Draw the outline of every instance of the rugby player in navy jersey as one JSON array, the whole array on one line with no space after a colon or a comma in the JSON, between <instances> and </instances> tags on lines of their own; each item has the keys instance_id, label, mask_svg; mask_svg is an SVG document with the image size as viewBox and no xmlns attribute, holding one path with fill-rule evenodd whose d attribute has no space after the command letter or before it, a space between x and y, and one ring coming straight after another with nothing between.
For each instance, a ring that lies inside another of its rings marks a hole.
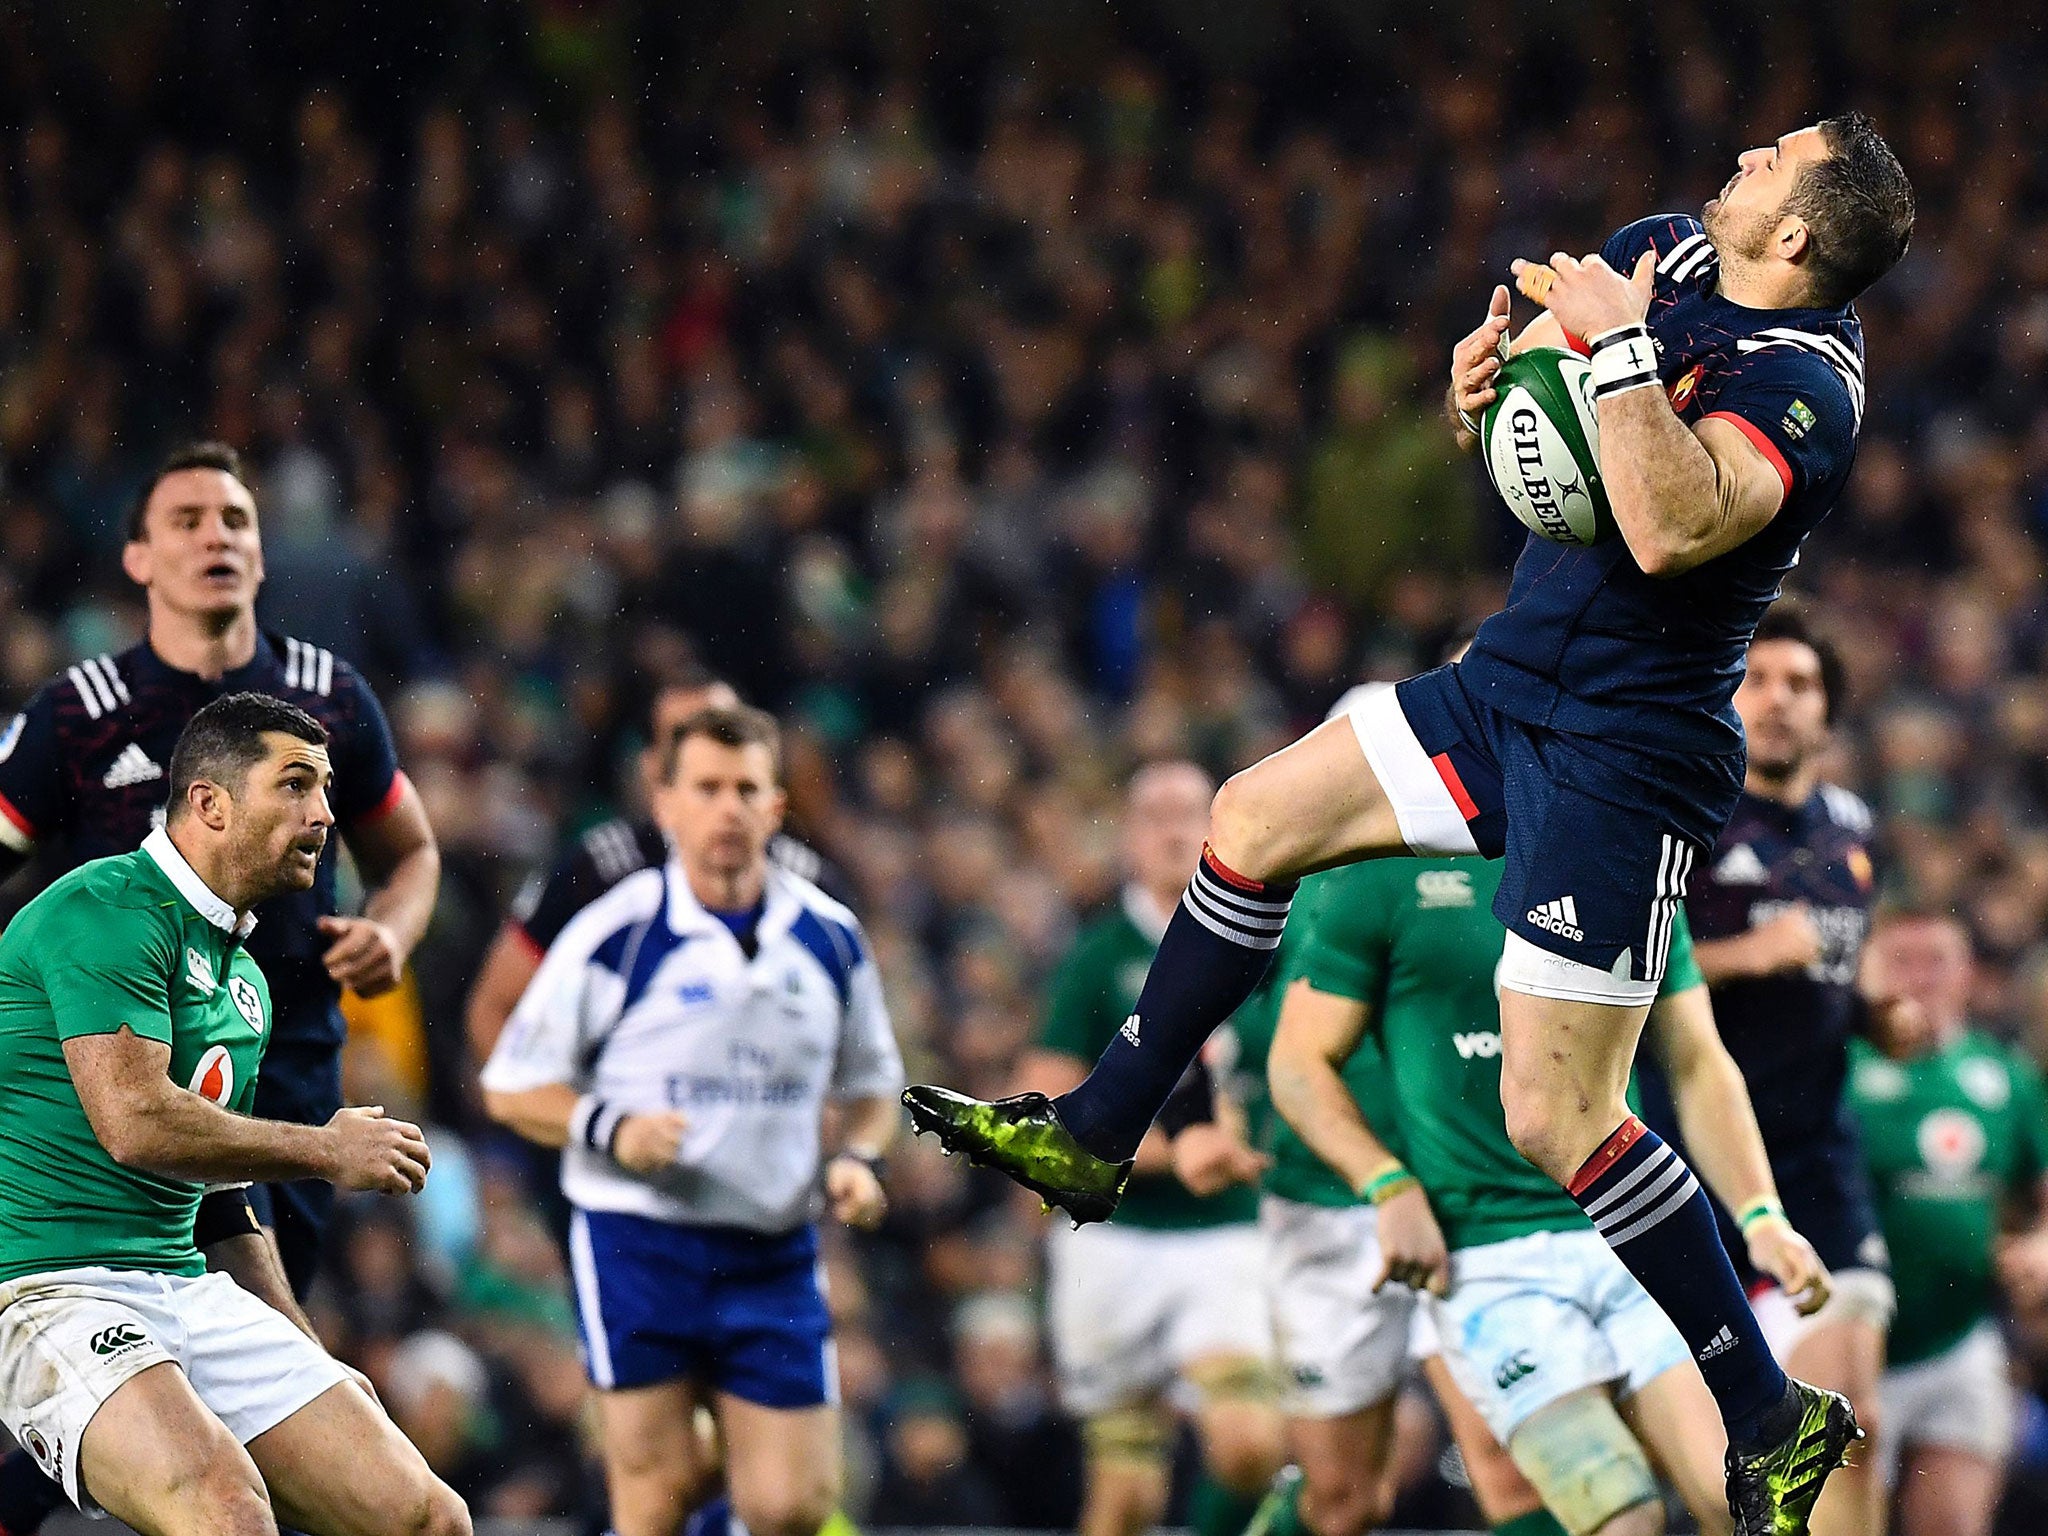
<instances>
[{"instance_id":1,"label":"rugby player in navy jersey","mask_svg":"<svg viewBox=\"0 0 2048 1536\"><path fill-rule=\"evenodd\" d=\"M1835 1281L1828 1303L1810 1317L1799 1317L1780 1292L1749 1270L1735 1232L1758 1212L1723 1213L1723 1233L1777 1357L1795 1376L1844 1392L1871 1435L1894 1296L1882 1232L1846 1092L1851 1035L1870 1034L1891 1053L1912 1055L1926 1023L1915 1008L1864 999L1857 986L1874 884L1870 811L1853 793L1820 780L1820 761L1842 686L1840 659L1789 598L1766 614L1749 649L1746 674L1734 697L1749 748L1745 790L1686 902L1700 961L1724 1040L1747 1081L1789 1220L1812 1241ZM1885 1491L1867 1454L1833 1478L1814 1513L1819 1536L1852 1536L1883 1528Z\"/></svg>"},{"instance_id":2,"label":"rugby player in navy jersey","mask_svg":"<svg viewBox=\"0 0 2048 1536\"><path fill-rule=\"evenodd\" d=\"M1852 300L1899 261L1911 233L1914 200L1902 167L1868 119L1852 113L1749 151L1701 217L1660 215L1626 227L1585 260L1555 254L1542 314L1511 345L1580 347L1590 353L1603 475L1620 536L1584 548L1528 539L1504 609L1486 622L1463 660L1399 684L1228 781L1213 804L1208 850L1165 934L1133 1014L1084 1082L1056 1100L1027 1096L990 1105L926 1085L905 1092L914 1123L1089 1221L1113 1212L1135 1146L1212 1029L1245 999L1271 961L1299 875L1364 858L1407 854L1505 859L1496 912L1509 931L1499 976L1505 1116L1517 1149L1571 1193L1688 1342L1729 1428L1729 1503L1738 1533L1799 1536L1822 1484L1859 1432L1840 1395L1790 1381L1774 1362L1723 1245L1711 1203L1682 1159L1629 1112L1624 1091L1690 869L1719 836L1744 782L1741 725L1730 703L1753 629L1848 476L1864 405L1862 334ZM1511 301L1496 288L1487 319L1454 349L1449 401L1462 447L1494 393Z\"/></svg>"},{"instance_id":3,"label":"rugby player in navy jersey","mask_svg":"<svg viewBox=\"0 0 2048 1536\"><path fill-rule=\"evenodd\" d=\"M395 986L432 913L439 881L439 854L418 794L398 767L384 712L361 677L332 652L258 629L254 606L264 570L256 507L237 453L225 445L202 442L174 453L151 480L131 516L122 569L147 594L147 638L121 653L83 660L47 683L0 732L0 879L33 857L47 875L91 859L134 851L163 819L167 765L181 730L202 706L226 694L252 690L280 697L310 713L330 735L335 820L369 892L360 916L337 913L335 847L330 841L311 890L263 903L247 945L271 984L275 1021L253 1107L260 1117L322 1125L340 1108L341 987L372 997ZM201 1207L200 1232L236 1217L208 1207L245 1200L275 1238L275 1254L292 1291L302 1295L313 1277L333 1195L325 1182L308 1181L213 1195ZM23 1453L0 1463L0 1536L26 1536L65 1496Z\"/></svg>"}]
</instances>

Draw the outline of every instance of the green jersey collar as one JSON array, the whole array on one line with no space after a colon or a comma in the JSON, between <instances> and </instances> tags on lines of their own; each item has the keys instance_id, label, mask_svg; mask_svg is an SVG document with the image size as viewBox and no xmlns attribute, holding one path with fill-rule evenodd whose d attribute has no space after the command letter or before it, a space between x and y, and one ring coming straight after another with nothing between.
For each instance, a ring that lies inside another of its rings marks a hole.
<instances>
[{"instance_id":1,"label":"green jersey collar","mask_svg":"<svg viewBox=\"0 0 2048 1536\"><path fill-rule=\"evenodd\" d=\"M165 828L157 827L142 842L142 851L155 862L183 898L210 923L239 940L246 938L257 922L254 912L243 913L238 923L234 909L211 890L176 847Z\"/></svg>"}]
</instances>

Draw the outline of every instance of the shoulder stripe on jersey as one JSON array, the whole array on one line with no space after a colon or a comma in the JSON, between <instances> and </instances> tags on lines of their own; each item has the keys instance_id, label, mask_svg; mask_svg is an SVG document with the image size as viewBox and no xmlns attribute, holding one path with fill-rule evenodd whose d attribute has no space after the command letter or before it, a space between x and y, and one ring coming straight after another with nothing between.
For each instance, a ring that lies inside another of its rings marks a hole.
<instances>
[{"instance_id":1,"label":"shoulder stripe on jersey","mask_svg":"<svg viewBox=\"0 0 2048 1536\"><path fill-rule=\"evenodd\" d=\"M1683 284L1690 281L1718 259L1718 254L1711 245L1704 244L1670 274L1674 282Z\"/></svg>"},{"instance_id":2,"label":"shoulder stripe on jersey","mask_svg":"<svg viewBox=\"0 0 2048 1536\"><path fill-rule=\"evenodd\" d=\"M1865 402L1865 385L1862 361L1856 352L1838 339L1788 328L1773 328L1759 332L1756 338L1738 340L1738 352L1746 354L1781 345L1810 352L1828 362L1841 379L1851 397L1855 420L1859 430Z\"/></svg>"},{"instance_id":3,"label":"shoulder stripe on jersey","mask_svg":"<svg viewBox=\"0 0 2048 1536\"><path fill-rule=\"evenodd\" d=\"M107 710L112 713L117 707L117 700L125 700L125 689L112 674L105 656L86 659L81 665L94 683Z\"/></svg>"},{"instance_id":4,"label":"shoulder stripe on jersey","mask_svg":"<svg viewBox=\"0 0 2048 1536\"><path fill-rule=\"evenodd\" d=\"M629 947L624 966L625 988L618 1012L620 1019L647 992L660 965L669 955L689 942L691 935L679 935L669 927L665 914L668 898L665 886L661 905L651 918L636 931L637 942Z\"/></svg>"},{"instance_id":5,"label":"shoulder stripe on jersey","mask_svg":"<svg viewBox=\"0 0 2048 1536\"><path fill-rule=\"evenodd\" d=\"M90 718L96 720L102 717L113 704L110 697L103 700L94 681L88 681L88 675L81 665L73 665L67 669L67 675L71 680Z\"/></svg>"},{"instance_id":6,"label":"shoulder stripe on jersey","mask_svg":"<svg viewBox=\"0 0 2048 1536\"><path fill-rule=\"evenodd\" d=\"M285 641L286 653L285 686L295 688L299 686L300 658L301 642L288 636Z\"/></svg>"},{"instance_id":7,"label":"shoulder stripe on jersey","mask_svg":"<svg viewBox=\"0 0 2048 1536\"><path fill-rule=\"evenodd\" d=\"M790 934L813 955L831 977L843 1008L850 1004L853 973L861 958L858 941L852 931L806 907L791 926Z\"/></svg>"},{"instance_id":8,"label":"shoulder stripe on jersey","mask_svg":"<svg viewBox=\"0 0 2048 1536\"><path fill-rule=\"evenodd\" d=\"M130 703L131 699L114 660L110 655L102 654L97 660L98 669L111 686L114 693L123 705Z\"/></svg>"},{"instance_id":9,"label":"shoulder stripe on jersey","mask_svg":"<svg viewBox=\"0 0 2048 1536\"><path fill-rule=\"evenodd\" d=\"M1673 275L1678 264L1685 259L1698 247L1705 245L1707 238L1704 233L1694 232L1668 250L1657 263L1657 270L1664 275Z\"/></svg>"},{"instance_id":10,"label":"shoulder stripe on jersey","mask_svg":"<svg viewBox=\"0 0 2048 1536\"><path fill-rule=\"evenodd\" d=\"M1822 798L1832 820L1848 830L1860 833L1868 832L1873 824L1873 815L1868 804L1860 797L1848 789L1829 783L1819 785Z\"/></svg>"},{"instance_id":11,"label":"shoulder stripe on jersey","mask_svg":"<svg viewBox=\"0 0 2048 1536\"><path fill-rule=\"evenodd\" d=\"M325 697L331 693L334 658L332 652L322 648L318 653L318 671L315 691Z\"/></svg>"},{"instance_id":12,"label":"shoulder stripe on jersey","mask_svg":"<svg viewBox=\"0 0 2048 1536\"><path fill-rule=\"evenodd\" d=\"M331 693L333 666L332 652L297 639L286 637L285 685L326 696Z\"/></svg>"}]
</instances>

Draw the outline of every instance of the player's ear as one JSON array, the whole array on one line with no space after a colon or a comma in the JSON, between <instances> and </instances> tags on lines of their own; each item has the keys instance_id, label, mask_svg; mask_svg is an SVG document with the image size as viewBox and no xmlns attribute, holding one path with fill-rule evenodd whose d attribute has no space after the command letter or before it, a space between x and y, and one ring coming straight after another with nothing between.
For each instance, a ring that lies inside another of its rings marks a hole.
<instances>
[{"instance_id":1,"label":"player's ear","mask_svg":"<svg viewBox=\"0 0 2048 1536\"><path fill-rule=\"evenodd\" d=\"M1775 254L1789 263L1800 264L1811 251L1811 232L1804 220L1798 216L1789 214L1781 217L1774 235Z\"/></svg>"},{"instance_id":2,"label":"player's ear","mask_svg":"<svg viewBox=\"0 0 2048 1536\"><path fill-rule=\"evenodd\" d=\"M129 540L123 546L121 561L124 573L136 585L146 587L150 582L153 570L152 551L149 544L142 540Z\"/></svg>"},{"instance_id":3,"label":"player's ear","mask_svg":"<svg viewBox=\"0 0 2048 1536\"><path fill-rule=\"evenodd\" d=\"M225 829L230 811L229 798L221 787L209 780L198 778L189 785L187 791L187 807L191 814L212 831L218 832Z\"/></svg>"},{"instance_id":4,"label":"player's ear","mask_svg":"<svg viewBox=\"0 0 2048 1536\"><path fill-rule=\"evenodd\" d=\"M788 796L786 790L778 786L767 804L767 809L771 822L771 832L779 832L783 825L786 812Z\"/></svg>"}]
</instances>

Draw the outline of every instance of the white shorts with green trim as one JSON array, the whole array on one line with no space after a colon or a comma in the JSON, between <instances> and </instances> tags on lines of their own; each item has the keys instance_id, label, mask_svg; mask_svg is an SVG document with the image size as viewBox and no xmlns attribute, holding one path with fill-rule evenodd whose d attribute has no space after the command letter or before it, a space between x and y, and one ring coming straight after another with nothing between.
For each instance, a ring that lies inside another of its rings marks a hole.
<instances>
[{"instance_id":1,"label":"white shorts with green trim","mask_svg":"<svg viewBox=\"0 0 2048 1536\"><path fill-rule=\"evenodd\" d=\"M0 1284L0 1422L81 1509L94 1508L79 1479L78 1452L84 1432L101 1407L128 1379L165 1361L180 1366L200 1400L245 1445L348 1377L341 1366L286 1318L220 1272L191 1277L93 1267L45 1273Z\"/></svg>"},{"instance_id":2,"label":"white shorts with green trim","mask_svg":"<svg viewBox=\"0 0 2048 1536\"><path fill-rule=\"evenodd\" d=\"M1880 1463L1887 1485L1895 1484L1903 1451L1916 1445L1958 1450L2002 1465L2011 1457L2017 1416L2007 1346L1994 1323L1983 1321L1946 1351L1922 1361L1885 1371L1881 1379Z\"/></svg>"},{"instance_id":3,"label":"white shorts with green trim","mask_svg":"<svg viewBox=\"0 0 2048 1536\"><path fill-rule=\"evenodd\" d=\"M1457 1383L1504 1445L1535 1412L1584 1387L1611 1384L1624 1397L1690 1357L1675 1327L1597 1234L1589 1229L1537 1233L1453 1252L1451 1294L1435 1306L1444 1356Z\"/></svg>"},{"instance_id":4,"label":"white shorts with green trim","mask_svg":"<svg viewBox=\"0 0 2048 1536\"><path fill-rule=\"evenodd\" d=\"M1180 1378L1192 1363L1219 1357L1241 1357L1267 1363L1272 1359L1273 1332L1262 1279L1263 1244L1257 1226L1246 1223L1187 1229L1155 1229L1111 1224L1053 1228L1048 1243L1049 1328L1064 1406L1079 1418L1164 1397L1182 1407L1195 1407L1195 1395Z\"/></svg>"}]
</instances>

